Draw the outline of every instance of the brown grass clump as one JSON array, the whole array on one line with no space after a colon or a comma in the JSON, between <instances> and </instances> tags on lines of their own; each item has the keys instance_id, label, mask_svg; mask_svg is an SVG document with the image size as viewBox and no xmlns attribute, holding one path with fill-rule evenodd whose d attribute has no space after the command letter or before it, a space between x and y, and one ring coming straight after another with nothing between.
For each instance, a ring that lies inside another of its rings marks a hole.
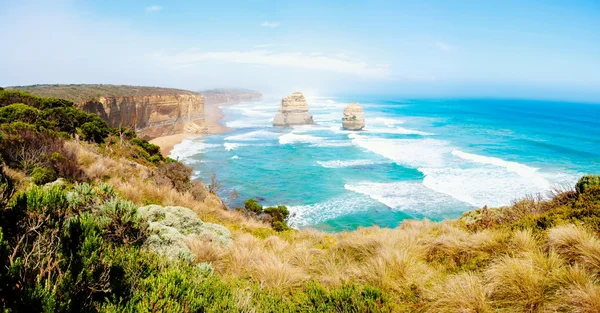
<instances>
[{"instance_id":1,"label":"brown grass clump","mask_svg":"<svg viewBox=\"0 0 600 313\"><path fill-rule=\"evenodd\" d=\"M570 263L577 263L590 271L595 275L600 275L600 240L588 231L582 228L571 225L566 225L553 228L548 231L548 245L555 250Z\"/></svg>"},{"instance_id":2,"label":"brown grass clump","mask_svg":"<svg viewBox=\"0 0 600 313\"><path fill-rule=\"evenodd\" d=\"M558 294L558 301L553 305L552 309L556 311L582 313L596 313L600 312L600 285L598 280L591 277L584 269L578 267L574 267L569 269L562 288L561 289Z\"/></svg>"},{"instance_id":3,"label":"brown grass clump","mask_svg":"<svg viewBox=\"0 0 600 313\"><path fill-rule=\"evenodd\" d=\"M488 281L488 285L491 290L491 298L494 304L501 308L509 309L513 312L542 312L548 308L548 304L556 299L556 292L560 286L560 280L564 273L563 260L555 253L552 252L548 254L540 253L524 253L517 257L509 256L505 256L500 258L485 271L485 276Z\"/></svg>"},{"instance_id":4,"label":"brown grass clump","mask_svg":"<svg viewBox=\"0 0 600 313\"><path fill-rule=\"evenodd\" d=\"M468 272L450 276L446 280L446 281L435 286L434 290L428 295L432 302L426 308L426 312L446 312L450 313L455 312L477 312L479 313L492 312L492 307L489 298L490 292L484 283L483 279L474 273Z\"/></svg>"}]
</instances>

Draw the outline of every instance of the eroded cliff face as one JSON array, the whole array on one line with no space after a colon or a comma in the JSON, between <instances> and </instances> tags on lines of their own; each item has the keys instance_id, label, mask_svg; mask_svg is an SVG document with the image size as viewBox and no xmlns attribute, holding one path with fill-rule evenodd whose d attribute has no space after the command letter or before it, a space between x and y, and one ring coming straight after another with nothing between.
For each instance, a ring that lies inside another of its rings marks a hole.
<instances>
[{"instance_id":1,"label":"eroded cliff face","mask_svg":"<svg viewBox=\"0 0 600 313\"><path fill-rule=\"evenodd\" d=\"M139 136L146 139L150 139L162 136L177 134L185 132L196 133L202 132L202 126L204 118L204 97L200 94L186 94L156 95L134 96L102 96L94 100L82 103L78 106L88 112L96 114L105 120L111 127L126 126L136 130Z\"/></svg>"}]
</instances>

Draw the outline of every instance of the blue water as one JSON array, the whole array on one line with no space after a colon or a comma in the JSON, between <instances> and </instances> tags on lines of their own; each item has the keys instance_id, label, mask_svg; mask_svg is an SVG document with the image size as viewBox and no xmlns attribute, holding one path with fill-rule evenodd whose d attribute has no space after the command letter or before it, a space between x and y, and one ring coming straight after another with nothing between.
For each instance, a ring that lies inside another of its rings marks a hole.
<instances>
[{"instance_id":1,"label":"blue water","mask_svg":"<svg viewBox=\"0 0 600 313\"><path fill-rule=\"evenodd\" d=\"M435 220L458 217L464 211L487 205L493 207L508 205L516 199L532 194L545 194L553 185L564 183L572 184L584 173L600 173L600 105L560 102L509 100L390 100L371 98L316 97L307 99L317 125L288 128L271 127L272 118L279 108L279 99L274 98L263 101L223 107L226 125L236 129L232 132L200 138L187 139L173 150L172 155L194 167L195 175L208 182L214 172L223 186L220 194L232 207L241 206L246 198L255 198L266 205L287 205L292 213L289 223L297 228L310 227L328 231L350 230L362 226L394 227L407 218L427 218ZM350 101L360 101L365 111L367 127L361 132L342 131L340 121L344 106ZM239 194L238 199L228 199L232 189Z\"/></svg>"}]
</instances>

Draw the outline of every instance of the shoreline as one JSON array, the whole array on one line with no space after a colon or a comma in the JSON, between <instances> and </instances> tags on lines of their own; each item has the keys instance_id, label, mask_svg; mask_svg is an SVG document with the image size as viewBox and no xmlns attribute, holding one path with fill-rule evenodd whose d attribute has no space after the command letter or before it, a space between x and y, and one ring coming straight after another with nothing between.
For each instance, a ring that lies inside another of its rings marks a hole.
<instances>
[{"instance_id":1,"label":"shoreline","mask_svg":"<svg viewBox=\"0 0 600 313\"><path fill-rule=\"evenodd\" d=\"M183 133L157 137L149 141L152 144L154 144L160 147L161 154L166 157L169 156L174 146L180 143L185 139L191 137L200 137L208 135L223 133L233 131L233 129L222 124L222 120L224 116L223 112L220 108L220 106L224 106L235 105L243 102L236 102L234 103L218 103L205 105L204 122L202 126L202 132L196 133Z\"/></svg>"}]
</instances>

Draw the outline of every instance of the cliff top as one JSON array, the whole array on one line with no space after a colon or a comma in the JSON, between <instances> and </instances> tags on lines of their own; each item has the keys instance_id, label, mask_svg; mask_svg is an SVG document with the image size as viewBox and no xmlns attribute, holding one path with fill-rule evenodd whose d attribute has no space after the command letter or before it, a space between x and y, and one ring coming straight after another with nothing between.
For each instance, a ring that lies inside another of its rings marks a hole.
<instances>
[{"instance_id":1,"label":"cliff top","mask_svg":"<svg viewBox=\"0 0 600 313\"><path fill-rule=\"evenodd\" d=\"M78 103L101 97L113 96L117 97L122 96L140 96L161 95L184 94L198 94L195 92L180 89L157 87L118 85L94 84L40 84L38 85L5 87L9 89L24 91L40 97L53 97L65 99Z\"/></svg>"}]
</instances>

